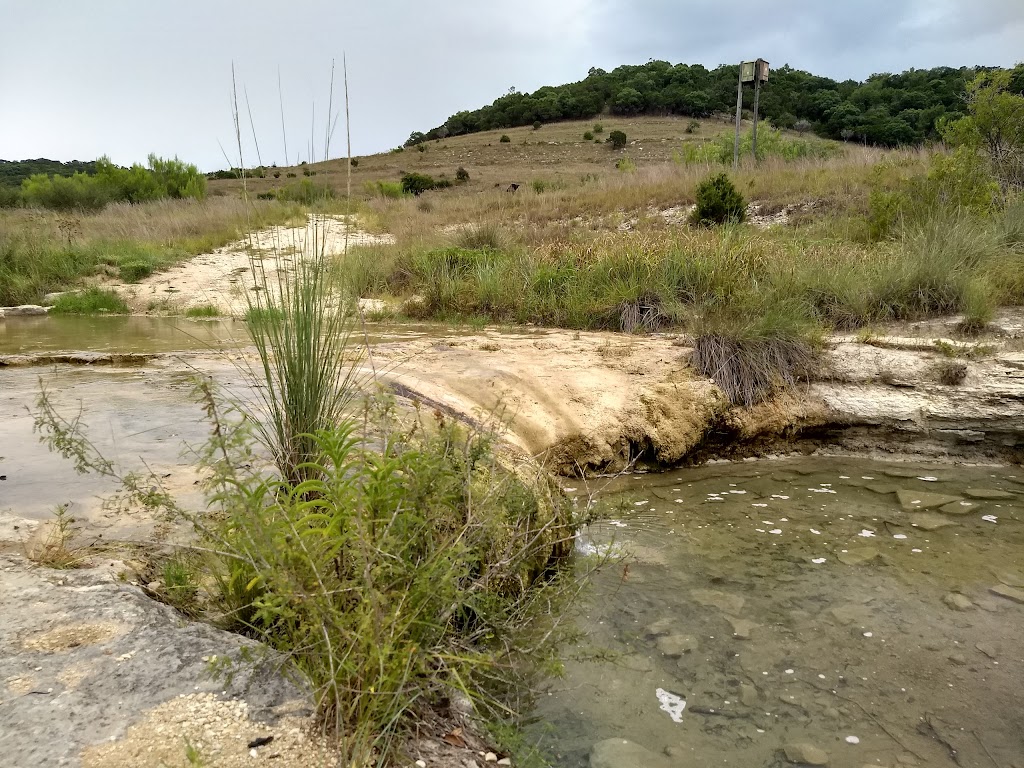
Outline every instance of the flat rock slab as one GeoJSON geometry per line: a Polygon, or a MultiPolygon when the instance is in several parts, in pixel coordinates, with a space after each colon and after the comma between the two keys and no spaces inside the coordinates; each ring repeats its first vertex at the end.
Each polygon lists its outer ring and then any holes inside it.
{"type": "Polygon", "coordinates": [[[837,559],[845,565],[856,566],[869,563],[880,557],[880,551],[873,547],[861,547],[842,552],[839,554],[837,559]]]}
{"type": "Polygon", "coordinates": [[[749,639],[752,633],[759,625],[752,621],[745,619],[725,616],[732,626],[733,631],[733,635],[739,639],[749,639]]]}
{"type": "Polygon", "coordinates": [[[212,679],[209,672],[210,657],[237,658],[242,646],[258,652],[258,645],[245,638],[185,619],[169,607],[151,600],[138,588],[118,580],[112,568],[60,572],[32,566],[20,557],[0,556],[0,687],[0,719],[3,735],[3,759],[17,766],[77,765],[82,749],[116,739],[153,709],[180,696],[208,692],[224,698],[243,700],[256,720],[269,718],[276,706],[305,697],[268,664],[255,672],[245,664],[236,665],[234,678],[212,679]]]}
{"type": "Polygon", "coordinates": [[[958,526],[959,523],[942,515],[930,512],[922,512],[911,515],[911,524],[921,530],[928,531],[933,531],[947,527],[958,526]]]}
{"type": "Polygon", "coordinates": [[[1024,590],[1008,586],[1004,584],[1000,584],[989,588],[989,592],[1000,597],[1010,600],[1016,603],[1024,605],[1024,590]]]}
{"type": "Polygon", "coordinates": [[[906,511],[926,510],[939,508],[962,500],[962,497],[942,494],[901,489],[896,492],[902,508],[906,511]]]}
{"type": "Polygon", "coordinates": [[[0,312],[7,317],[22,316],[35,316],[46,315],[49,310],[47,307],[36,305],[21,305],[17,306],[0,308],[0,312]]]}
{"type": "Polygon", "coordinates": [[[1003,500],[1015,498],[1015,494],[1006,491],[995,489],[976,489],[968,488],[963,491],[963,494],[972,499],[991,500],[1003,500]]]}
{"type": "Polygon", "coordinates": [[[739,596],[713,590],[696,589],[692,591],[691,595],[695,601],[704,606],[716,607],[726,613],[731,614],[736,614],[740,612],[745,602],[744,598],[739,596]]]}
{"type": "Polygon", "coordinates": [[[667,757],[659,755],[635,743],[616,738],[599,742],[593,746],[590,755],[589,762],[590,768],[670,768],[675,764],[667,757]]]}
{"type": "Polygon", "coordinates": [[[1024,576],[1021,572],[1008,570],[993,570],[992,573],[1001,583],[1007,586],[1020,588],[1024,588],[1024,576]]]}
{"type": "Polygon", "coordinates": [[[943,514],[956,516],[969,514],[978,509],[981,505],[976,502],[968,501],[959,501],[944,505],[938,509],[943,514]]]}
{"type": "Polygon", "coordinates": [[[658,638],[656,645],[659,651],[665,656],[672,658],[677,658],[697,649],[699,645],[697,638],[691,635],[680,635],[669,635],[658,638]]]}

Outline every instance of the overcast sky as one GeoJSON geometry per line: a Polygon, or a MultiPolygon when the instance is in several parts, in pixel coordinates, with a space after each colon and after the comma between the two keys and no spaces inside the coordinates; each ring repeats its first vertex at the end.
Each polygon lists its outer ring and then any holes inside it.
{"type": "MultiPolygon", "coordinates": [[[[244,99],[247,91],[262,161],[284,163],[277,71],[281,76],[289,161],[308,158],[311,134],[317,160],[324,152],[332,59],[337,61],[334,110],[339,108],[342,53],[348,58],[353,153],[366,154],[398,145],[414,130],[428,130],[456,111],[480,107],[514,86],[521,91],[582,79],[590,68],[642,63],[651,58],[712,66],[758,57],[840,79],[862,79],[871,73],[946,65],[1014,65],[1024,54],[1024,0],[752,0],[744,5],[731,0],[191,0],[0,0],[0,158],[92,159],[105,153],[122,165],[143,160],[149,152],[183,157],[207,170],[226,166],[221,146],[237,159],[230,109],[231,65],[235,63],[244,122],[246,164],[255,153],[244,99]]],[[[344,114],[332,138],[331,156],[344,155],[344,114]]]]}

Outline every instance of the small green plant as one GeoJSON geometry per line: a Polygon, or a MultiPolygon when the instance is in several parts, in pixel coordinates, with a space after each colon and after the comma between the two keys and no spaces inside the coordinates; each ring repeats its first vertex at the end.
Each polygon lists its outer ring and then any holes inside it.
{"type": "Polygon", "coordinates": [[[54,520],[42,523],[46,534],[26,544],[26,557],[37,564],[46,567],[61,570],[83,567],[86,561],[84,550],[72,544],[78,532],[75,519],[69,514],[69,504],[61,504],[54,511],[54,520]]]}
{"type": "Polygon", "coordinates": [[[209,304],[188,307],[185,313],[186,317],[193,318],[212,318],[220,316],[220,311],[216,306],[209,304]]]}
{"type": "Polygon", "coordinates": [[[687,125],[685,132],[688,134],[693,134],[699,131],[700,127],[699,121],[695,120],[691,120],[687,125]]]}
{"type": "Polygon", "coordinates": [[[727,174],[722,173],[707,179],[698,186],[696,192],[696,206],[691,215],[691,222],[701,226],[708,226],[729,223],[741,223],[746,217],[746,204],[742,195],[735,187],[727,174]]]}
{"type": "Polygon", "coordinates": [[[612,130],[605,141],[614,149],[621,149],[625,147],[627,143],[627,137],[625,133],[619,130],[612,130]]]}
{"type": "Polygon", "coordinates": [[[467,183],[470,179],[470,174],[465,168],[460,166],[457,170],[455,176],[457,183],[467,183]]]}
{"type": "Polygon", "coordinates": [[[511,141],[510,137],[506,134],[502,134],[499,140],[499,143],[510,143],[511,141]]]}
{"type": "Polygon", "coordinates": [[[592,141],[594,138],[594,134],[590,131],[586,131],[583,135],[583,139],[586,141],[592,141]]]}
{"type": "Polygon", "coordinates": [[[542,126],[542,122],[539,120],[535,120],[532,125],[533,129],[533,130],[537,131],[538,129],[539,131],[542,126]]]}
{"type": "Polygon", "coordinates": [[[359,163],[359,159],[357,158],[352,158],[351,157],[350,162],[351,167],[355,168],[358,167],[359,163]]]}
{"type": "Polygon", "coordinates": [[[424,143],[420,143],[420,144],[415,145],[417,150],[421,153],[425,153],[428,149],[428,145],[424,143]]]}
{"type": "Polygon", "coordinates": [[[151,261],[135,259],[126,261],[119,263],[118,267],[120,276],[125,282],[133,283],[151,275],[155,269],[151,261]]]}
{"type": "Polygon", "coordinates": [[[247,323],[252,324],[275,322],[280,321],[283,315],[282,310],[276,307],[249,306],[243,318],[247,323]]]}
{"type": "Polygon", "coordinates": [[[542,180],[538,179],[534,179],[531,183],[532,188],[535,193],[540,194],[544,192],[548,187],[548,183],[542,180]]]}
{"type": "Polygon", "coordinates": [[[623,172],[632,172],[636,170],[637,166],[631,159],[625,157],[619,159],[616,163],[616,168],[623,172]]]}
{"type": "Polygon", "coordinates": [[[599,122],[594,124],[593,129],[594,134],[600,134],[604,132],[604,127],[602,123],[599,122]]]}
{"type": "Polygon", "coordinates": [[[296,173],[292,172],[287,172],[286,174],[286,178],[295,178],[297,177],[296,173]]]}
{"type": "Polygon", "coordinates": [[[120,295],[113,291],[93,287],[77,292],[64,294],[57,299],[50,311],[54,314],[129,314],[129,308],[120,295]]]}
{"type": "Polygon", "coordinates": [[[188,764],[189,768],[207,768],[208,764],[201,752],[191,741],[188,737],[184,737],[184,744],[185,758],[188,764]]]}

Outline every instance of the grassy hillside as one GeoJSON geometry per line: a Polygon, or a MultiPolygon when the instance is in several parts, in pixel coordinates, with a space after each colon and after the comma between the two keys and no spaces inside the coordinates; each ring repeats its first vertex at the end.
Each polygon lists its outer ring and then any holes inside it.
{"type": "MultiPolygon", "coordinates": [[[[538,130],[527,127],[482,132],[427,142],[404,150],[359,157],[351,173],[353,194],[366,199],[375,196],[366,187],[378,181],[398,181],[405,172],[424,173],[453,180],[459,167],[467,169],[470,181],[456,190],[444,191],[444,196],[478,193],[498,188],[503,190],[513,183],[530,188],[535,180],[556,186],[574,185],[619,173],[615,165],[625,157],[639,169],[682,160],[687,147],[700,147],[731,139],[734,126],[732,121],[667,117],[611,118],[589,121],[573,121],[546,125],[538,130]],[[613,150],[605,140],[615,130],[626,133],[628,144],[623,150],[613,150]],[[504,134],[511,139],[507,144],[500,141],[504,134]],[[603,131],[595,133],[595,125],[600,125],[603,131]],[[589,131],[595,138],[583,139],[589,131]]],[[[285,189],[306,179],[330,187],[336,195],[344,195],[347,181],[346,160],[338,159],[306,166],[267,169],[265,177],[247,179],[249,192],[256,194],[285,189]],[[306,171],[315,175],[304,177],[306,171]]],[[[861,151],[856,144],[829,142],[787,131],[788,139],[831,147],[835,154],[861,151]]],[[[238,193],[241,180],[210,180],[210,194],[238,193]]],[[[744,121],[743,130],[749,133],[750,123],[744,121]]]]}

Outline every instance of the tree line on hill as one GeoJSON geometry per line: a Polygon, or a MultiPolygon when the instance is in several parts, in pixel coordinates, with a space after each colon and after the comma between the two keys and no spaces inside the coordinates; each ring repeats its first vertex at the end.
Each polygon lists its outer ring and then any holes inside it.
{"type": "Polygon", "coordinates": [[[0,159],[0,186],[20,186],[23,181],[33,175],[38,174],[70,176],[76,173],[94,174],[96,170],[96,162],[75,160],[64,162],[42,158],[16,161],[0,159]]]}
{"type": "MultiPolygon", "coordinates": [[[[824,137],[889,147],[916,144],[939,137],[937,126],[944,119],[957,119],[967,113],[964,97],[968,83],[981,72],[1002,70],[985,67],[914,69],[898,74],[874,74],[863,82],[848,80],[840,82],[786,66],[772,71],[769,83],[761,89],[760,114],[777,127],[811,130],[824,137]]],[[[653,60],[644,65],[623,65],[609,72],[593,67],[583,81],[557,86],[545,86],[530,94],[511,90],[486,107],[454,114],[442,125],[427,132],[414,132],[406,143],[407,147],[429,140],[483,131],[559,121],[589,119],[605,112],[620,116],[663,115],[702,117],[735,111],[738,65],[722,65],[715,69],[653,60]]],[[[1024,64],[1010,71],[1009,91],[1018,94],[1024,92],[1024,64]]],[[[744,109],[752,109],[753,91],[744,89],[744,109]]]]}

